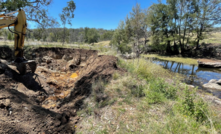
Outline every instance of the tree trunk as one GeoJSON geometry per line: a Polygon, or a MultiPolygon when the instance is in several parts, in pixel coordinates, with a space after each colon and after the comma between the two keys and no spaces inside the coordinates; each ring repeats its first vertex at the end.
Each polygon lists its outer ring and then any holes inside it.
{"type": "Polygon", "coordinates": [[[139,57],[140,55],[139,50],[139,46],[138,48],[139,44],[139,40],[138,39],[135,47],[136,55],[136,57],[139,57]]]}
{"type": "Polygon", "coordinates": [[[199,35],[198,36],[196,45],[196,49],[199,49],[199,42],[202,35],[203,28],[203,24],[201,24],[200,27],[199,35]]]}
{"type": "Polygon", "coordinates": [[[170,46],[170,41],[167,41],[167,44],[166,53],[171,54],[172,53],[171,44],[170,46]]]}
{"type": "Polygon", "coordinates": [[[175,54],[175,55],[179,54],[179,51],[178,46],[174,40],[174,47],[173,54],[175,54]]]}
{"type": "Polygon", "coordinates": [[[64,26],[64,30],[63,39],[63,44],[61,45],[64,45],[66,34],[65,36],[66,31],[65,33],[65,28],[64,26]]]}

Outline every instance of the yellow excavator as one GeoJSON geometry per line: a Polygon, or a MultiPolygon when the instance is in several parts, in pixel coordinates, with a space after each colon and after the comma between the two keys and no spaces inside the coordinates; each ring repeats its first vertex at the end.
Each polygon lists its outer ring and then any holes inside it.
{"type": "Polygon", "coordinates": [[[14,64],[16,65],[17,69],[21,75],[27,74],[26,73],[26,66],[27,64],[30,68],[32,73],[34,73],[37,67],[37,63],[33,60],[28,60],[24,58],[24,48],[23,50],[25,38],[26,35],[27,25],[25,12],[21,9],[17,10],[19,11],[8,13],[9,14],[0,14],[0,29],[5,28],[3,27],[8,27],[8,30],[13,33],[14,33],[14,53],[15,59],[14,64]],[[18,12],[18,13],[17,17],[13,16],[13,14],[17,13],[18,12]],[[11,27],[14,26],[14,30],[11,30],[10,27],[11,27]]]}

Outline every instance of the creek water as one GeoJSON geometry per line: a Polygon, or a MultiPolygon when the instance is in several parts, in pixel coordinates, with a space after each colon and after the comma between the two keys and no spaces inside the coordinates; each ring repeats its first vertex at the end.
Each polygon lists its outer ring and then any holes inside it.
{"type": "Polygon", "coordinates": [[[176,62],[170,61],[162,60],[155,58],[149,58],[147,59],[154,63],[160,65],[166,69],[170,70],[170,71],[178,73],[183,75],[184,76],[185,76],[184,82],[187,84],[197,86],[199,87],[197,88],[208,91],[214,95],[220,98],[221,98],[221,91],[211,90],[203,88],[203,86],[202,85],[209,82],[211,79],[215,79],[217,80],[221,79],[221,69],[209,68],[202,68],[197,66],[199,65],[190,65],[176,62]]]}

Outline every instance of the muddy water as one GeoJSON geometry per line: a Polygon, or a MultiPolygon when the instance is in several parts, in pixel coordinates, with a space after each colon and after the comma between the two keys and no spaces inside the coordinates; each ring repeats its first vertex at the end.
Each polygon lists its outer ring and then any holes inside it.
{"type": "Polygon", "coordinates": [[[202,85],[209,82],[209,80],[214,79],[218,80],[221,79],[221,69],[205,68],[198,67],[197,65],[190,65],[176,62],[163,60],[160,60],[156,58],[151,58],[147,60],[149,60],[154,63],[162,66],[166,69],[167,69],[173,72],[179,73],[185,76],[185,78],[184,82],[191,85],[198,86],[200,90],[201,89],[208,91],[212,93],[216,96],[220,98],[221,98],[221,91],[209,90],[202,87],[202,85]]]}

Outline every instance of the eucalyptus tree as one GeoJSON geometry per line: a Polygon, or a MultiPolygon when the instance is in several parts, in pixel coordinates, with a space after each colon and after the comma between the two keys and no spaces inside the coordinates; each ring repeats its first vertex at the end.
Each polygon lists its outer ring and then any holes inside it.
{"type": "Polygon", "coordinates": [[[0,9],[2,13],[4,9],[5,10],[9,12],[18,10],[19,9],[23,9],[25,11],[27,20],[36,22],[41,26],[48,27],[50,26],[52,21],[54,21],[52,17],[48,16],[48,12],[47,7],[51,4],[53,0],[1,0],[0,3],[0,9]]]}
{"type": "Polygon", "coordinates": [[[63,40],[62,38],[63,42],[63,46],[66,38],[66,24],[72,25],[71,22],[71,21],[74,17],[74,12],[76,8],[76,6],[73,0],[70,0],[70,1],[66,3],[68,4],[66,8],[65,6],[62,11],[62,14],[59,15],[62,22],[63,28],[64,26],[63,31],[63,40]]]}
{"type": "Polygon", "coordinates": [[[211,28],[215,26],[216,25],[221,24],[221,0],[196,0],[196,6],[198,10],[197,11],[197,16],[195,20],[195,25],[196,39],[196,43],[197,49],[199,46],[199,42],[205,38],[207,33],[210,32],[211,28]]]}
{"type": "Polygon", "coordinates": [[[166,4],[160,3],[158,4],[153,4],[149,9],[149,22],[152,33],[152,41],[155,43],[160,43],[158,44],[152,44],[157,46],[153,46],[161,50],[167,49],[165,50],[169,53],[172,53],[171,46],[171,26],[169,25],[170,23],[171,18],[169,14],[169,8],[166,4]],[[156,40],[158,41],[155,41],[156,40]]]}

